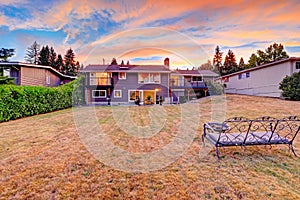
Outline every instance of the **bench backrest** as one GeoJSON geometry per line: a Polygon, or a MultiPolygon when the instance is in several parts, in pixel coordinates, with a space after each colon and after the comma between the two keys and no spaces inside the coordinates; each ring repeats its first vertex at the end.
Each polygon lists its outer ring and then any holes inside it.
{"type": "Polygon", "coordinates": [[[270,138],[274,137],[273,136],[274,130],[276,128],[278,121],[277,119],[272,117],[266,116],[262,117],[260,117],[253,120],[251,120],[249,131],[247,134],[245,141],[245,143],[247,138],[247,143],[258,144],[265,144],[270,142],[270,138]]]}
{"type": "Polygon", "coordinates": [[[233,144],[240,145],[247,143],[258,144],[267,144],[275,141],[279,143],[286,143],[286,139],[291,143],[300,131],[300,117],[295,116],[291,116],[286,118],[279,119],[267,116],[262,117],[251,120],[247,118],[243,117],[236,117],[228,119],[223,122],[223,126],[228,127],[219,134],[218,143],[229,143],[233,144]]]}
{"type": "Polygon", "coordinates": [[[246,135],[246,134],[249,130],[249,129],[251,122],[252,121],[247,118],[243,117],[236,117],[225,120],[223,123],[223,126],[229,127],[222,132],[221,132],[218,139],[218,143],[230,143],[239,145],[240,144],[244,142],[246,135]]]}
{"type": "Polygon", "coordinates": [[[273,139],[286,139],[292,143],[296,136],[300,131],[300,117],[298,116],[291,116],[289,117],[283,118],[279,120],[278,121],[276,128],[275,126],[274,134],[272,138],[273,139]],[[279,137],[281,138],[278,138],[279,137]]]}

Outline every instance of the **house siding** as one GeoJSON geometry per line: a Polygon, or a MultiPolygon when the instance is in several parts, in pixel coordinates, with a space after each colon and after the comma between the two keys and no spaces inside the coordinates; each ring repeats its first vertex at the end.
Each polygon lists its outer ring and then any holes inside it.
{"type": "Polygon", "coordinates": [[[138,83],[138,73],[134,72],[127,72],[125,80],[118,80],[118,75],[117,73],[113,74],[113,78],[115,83],[114,86],[114,90],[121,90],[122,92],[122,97],[120,98],[115,98],[112,93],[112,102],[116,103],[120,103],[124,102],[128,103],[129,97],[129,90],[153,90],[158,89],[158,91],[155,95],[166,97],[168,97],[168,86],[169,74],[167,73],[161,73],[160,78],[161,76],[161,80],[160,84],[142,84],[138,83]]]}
{"type": "Polygon", "coordinates": [[[30,86],[56,86],[60,85],[61,79],[53,73],[45,69],[36,68],[26,67],[22,67],[21,69],[20,67],[21,79],[20,83],[21,85],[30,86]],[[50,76],[50,84],[47,84],[46,81],[46,76],[50,76]]]}
{"type": "Polygon", "coordinates": [[[225,93],[241,94],[252,95],[256,96],[281,97],[281,91],[279,88],[280,83],[284,77],[289,76],[296,72],[299,72],[299,69],[296,69],[296,61],[289,61],[283,63],[277,64],[273,66],[263,68],[252,71],[249,71],[250,77],[246,78],[246,72],[240,73],[243,78],[239,79],[239,74],[234,75],[229,77],[228,82],[224,82],[226,85],[225,93]]]}

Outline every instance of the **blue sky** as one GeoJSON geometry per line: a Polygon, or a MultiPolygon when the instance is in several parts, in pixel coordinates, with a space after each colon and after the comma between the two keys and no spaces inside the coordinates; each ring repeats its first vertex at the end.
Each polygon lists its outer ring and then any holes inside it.
{"type": "Polygon", "coordinates": [[[276,1],[266,0],[256,1],[240,0],[224,1],[168,0],[164,1],[152,0],[111,1],[107,0],[40,1],[26,0],[8,0],[0,2],[0,34],[1,42],[0,48],[16,48],[16,55],[11,60],[23,61],[27,48],[35,41],[41,45],[53,46],[58,53],[64,54],[69,47],[74,50],[78,60],[86,65],[95,63],[109,62],[115,56],[119,61],[123,59],[138,64],[162,64],[165,57],[170,57],[171,65],[175,67],[192,65],[197,66],[212,59],[216,45],[220,46],[225,55],[229,49],[233,50],[238,60],[242,57],[247,62],[251,54],[259,49],[265,49],[274,42],[282,43],[290,56],[300,56],[300,4],[298,0],[280,0],[276,1]]]}

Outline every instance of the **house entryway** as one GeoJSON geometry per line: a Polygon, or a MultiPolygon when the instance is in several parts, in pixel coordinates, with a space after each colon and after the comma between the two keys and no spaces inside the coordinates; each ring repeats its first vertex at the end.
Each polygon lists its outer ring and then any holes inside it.
{"type": "Polygon", "coordinates": [[[140,100],[140,104],[149,105],[155,104],[157,101],[156,91],[154,90],[130,90],[128,91],[129,95],[129,102],[136,102],[137,98],[138,99],[140,100]]]}
{"type": "Polygon", "coordinates": [[[144,104],[146,105],[150,105],[155,104],[156,100],[156,91],[154,90],[144,90],[144,104]]]}

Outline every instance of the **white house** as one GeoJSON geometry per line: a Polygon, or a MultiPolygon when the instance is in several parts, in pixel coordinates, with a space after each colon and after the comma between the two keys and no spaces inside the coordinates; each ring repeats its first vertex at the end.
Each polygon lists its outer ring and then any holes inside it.
{"type": "Polygon", "coordinates": [[[291,57],[286,59],[285,59],[262,65],[223,76],[217,79],[224,85],[225,89],[225,93],[238,94],[242,94],[258,96],[279,97],[281,96],[281,91],[278,86],[285,76],[290,76],[294,73],[300,71],[300,57],[291,57]]]}

